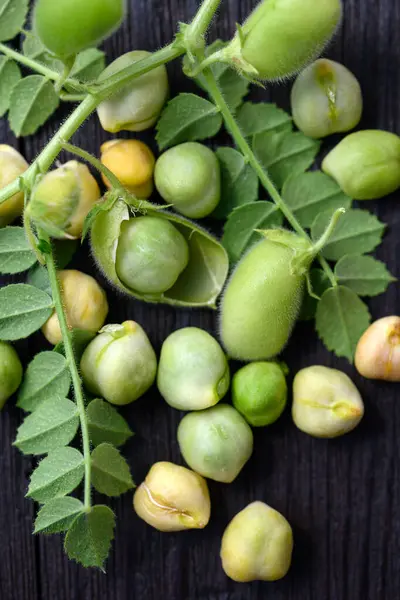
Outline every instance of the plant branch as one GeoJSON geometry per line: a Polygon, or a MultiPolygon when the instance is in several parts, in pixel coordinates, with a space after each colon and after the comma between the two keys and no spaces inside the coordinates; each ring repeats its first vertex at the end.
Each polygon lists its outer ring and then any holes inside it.
{"type": "Polygon", "coordinates": [[[28,57],[4,44],[0,42],[0,52],[36,72],[43,75],[49,79],[57,82],[60,78],[60,73],[53,70],[41,63],[32,58],[28,57]]]}

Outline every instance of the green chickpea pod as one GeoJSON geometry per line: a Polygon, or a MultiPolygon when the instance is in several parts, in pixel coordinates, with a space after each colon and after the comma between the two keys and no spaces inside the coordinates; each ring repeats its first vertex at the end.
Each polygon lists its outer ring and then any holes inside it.
{"type": "Polygon", "coordinates": [[[22,380],[23,370],[20,360],[16,351],[10,344],[0,341],[0,410],[3,408],[6,402],[15,392],[18,388],[22,380]]]}
{"type": "Polygon", "coordinates": [[[232,482],[237,476],[251,456],[253,449],[253,435],[251,429],[244,419],[233,407],[226,404],[219,404],[208,409],[189,413],[183,418],[178,427],[178,441],[182,455],[188,465],[195,471],[205,477],[218,481],[228,483],[232,482]]]}
{"type": "Polygon", "coordinates": [[[34,28],[43,44],[54,54],[62,58],[67,59],[86,49],[97,45],[112,33],[120,24],[125,16],[126,8],[126,0],[37,0],[34,11],[34,28]]]}
{"type": "Polygon", "coordinates": [[[122,223],[116,254],[116,272],[121,281],[128,287],[135,291],[145,294],[156,294],[165,292],[172,287],[189,262],[189,247],[184,237],[174,225],[166,219],[156,217],[144,216],[134,218],[122,223]]]}
{"type": "Polygon", "coordinates": [[[199,410],[208,408],[216,404],[224,397],[228,390],[230,381],[230,372],[228,362],[222,349],[216,340],[207,332],[195,327],[187,327],[174,332],[165,341],[162,347],[159,365],[157,382],[159,391],[169,405],[180,410],[199,410]]]}
{"type": "Polygon", "coordinates": [[[321,138],[334,133],[349,131],[355,127],[361,119],[363,103],[360,85],[352,73],[345,67],[339,63],[325,59],[319,59],[310,65],[299,74],[293,86],[291,94],[291,101],[292,113],[295,124],[305,135],[315,138],[321,138]]]}
{"type": "Polygon", "coordinates": [[[83,381],[89,391],[104,398],[113,405],[126,405],[138,399],[148,390],[155,380],[157,368],[157,361],[155,353],[145,332],[138,324],[132,321],[127,321],[119,325],[111,325],[105,326],[86,348],[80,364],[83,381]]]}
{"type": "MultiPolygon", "coordinates": [[[[162,65],[137,78],[111,97],[100,104],[97,110],[101,125],[105,130],[114,133],[124,130],[136,132],[146,130],[155,124],[167,99],[169,91],[168,77],[165,65],[162,65]]],[[[137,50],[125,54],[119,57],[105,69],[99,78],[100,82],[105,81],[111,76],[131,65],[151,55],[149,52],[137,50]]]]}
{"type": "Polygon", "coordinates": [[[187,142],[171,148],[162,154],[156,162],[155,173],[155,184],[158,191],[167,204],[172,204],[177,211],[190,218],[201,218],[211,214],[220,201],[221,187],[219,162],[214,152],[204,145],[196,142],[187,142]]]}

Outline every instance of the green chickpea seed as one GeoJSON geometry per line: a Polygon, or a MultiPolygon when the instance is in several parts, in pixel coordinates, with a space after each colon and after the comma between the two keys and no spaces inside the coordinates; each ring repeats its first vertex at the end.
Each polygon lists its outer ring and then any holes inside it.
{"type": "Polygon", "coordinates": [[[220,404],[205,410],[189,413],[181,421],[178,428],[178,440],[181,452],[187,464],[195,471],[203,476],[217,481],[229,483],[235,479],[251,456],[253,449],[253,435],[251,429],[244,419],[233,407],[226,404],[220,404]]]}
{"type": "Polygon", "coordinates": [[[135,218],[122,222],[116,255],[116,272],[122,283],[134,291],[145,294],[158,294],[169,290],[174,284],[189,262],[189,247],[184,237],[173,224],[166,219],[156,217],[144,216],[135,218]]]}
{"type": "Polygon", "coordinates": [[[269,362],[256,362],[247,365],[239,370],[234,376],[232,382],[232,397],[234,407],[242,414],[249,424],[256,427],[269,425],[276,421],[282,413],[285,407],[287,400],[287,386],[284,374],[281,367],[277,363],[269,362]]]}
{"type": "Polygon", "coordinates": [[[171,334],[165,341],[162,347],[159,365],[157,382],[159,391],[170,406],[182,410],[200,410],[208,408],[216,404],[224,397],[228,390],[230,381],[230,372],[227,359],[222,349],[216,340],[207,332],[195,327],[187,327],[171,334]]]}
{"type": "Polygon", "coordinates": [[[177,211],[190,218],[202,218],[213,212],[220,200],[221,187],[219,162],[214,152],[204,145],[196,142],[188,142],[171,148],[162,154],[156,162],[155,173],[155,184],[158,191],[167,204],[172,204],[177,211]]]}
{"type": "Polygon", "coordinates": [[[20,360],[16,351],[10,344],[0,341],[0,410],[3,408],[6,402],[15,392],[18,388],[22,380],[23,370],[20,360]]]}

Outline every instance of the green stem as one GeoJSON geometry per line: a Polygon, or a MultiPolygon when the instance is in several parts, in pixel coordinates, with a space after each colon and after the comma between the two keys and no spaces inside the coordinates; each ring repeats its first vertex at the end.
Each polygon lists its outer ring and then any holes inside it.
{"type": "MultiPolygon", "coordinates": [[[[91,461],[90,442],[87,418],[81,380],[76,362],[73,346],[72,334],[69,330],[64,310],[61,291],[57,275],[55,260],[52,252],[46,255],[46,262],[55,308],[59,323],[64,346],[65,354],[71,375],[75,399],[79,414],[82,437],[85,472],[84,495],[84,501],[85,509],[89,510],[91,506],[91,461]]],[[[41,232],[41,237],[45,239],[49,243],[49,238],[45,236],[41,232]]]]}
{"type": "Polygon", "coordinates": [[[54,71],[43,64],[14,50],[6,45],[0,42],[0,52],[32,70],[37,72],[54,81],[58,81],[60,78],[60,73],[54,71]]]}
{"type": "Polygon", "coordinates": [[[75,62],[76,57],[74,55],[73,57],[67,60],[64,64],[63,72],[60,75],[56,83],[55,87],[55,91],[59,94],[67,80],[71,72],[75,62]]]}
{"type": "Polygon", "coordinates": [[[64,92],[61,91],[59,95],[60,99],[65,102],[81,102],[85,99],[86,95],[80,94],[72,94],[64,92]]]}
{"type": "Polygon", "coordinates": [[[221,0],[205,0],[202,4],[188,28],[186,32],[186,40],[190,43],[191,41],[195,47],[201,41],[219,6],[221,0]]]}

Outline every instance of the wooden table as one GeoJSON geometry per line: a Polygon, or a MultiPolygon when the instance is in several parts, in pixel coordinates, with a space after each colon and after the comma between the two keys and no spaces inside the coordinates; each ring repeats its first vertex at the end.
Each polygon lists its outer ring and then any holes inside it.
{"type": "MultiPolygon", "coordinates": [[[[211,482],[212,519],[206,530],[165,535],[152,529],[134,515],[131,492],[110,503],[118,518],[115,542],[105,575],[96,570],[88,571],[66,560],[60,537],[32,537],[33,503],[23,498],[34,462],[10,446],[22,415],[11,401],[0,417],[0,600],[396,600],[400,593],[400,402],[398,385],[371,383],[357,376],[352,366],[325,351],[310,324],[299,324],[284,355],[293,376],[300,367],[316,364],[338,367],[352,376],[366,403],[366,417],[354,433],[334,441],[315,440],[298,431],[291,422],[289,411],[272,427],[255,431],[255,449],[253,458],[234,483],[228,486],[211,482]],[[223,529],[236,512],[255,499],[263,500],[280,510],[293,525],[295,538],[294,563],[289,575],[279,583],[237,584],[227,579],[220,566],[219,549],[223,529]]],[[[400,133],[400,0],[344,0],[345,14],[344,24],[326,54],[350,67],[362,84],[365,106],[362,128],[381,128],[400,133]]],[[[137,434],[125,448],[136,482],[140,483],[151,465],[159,459],[182,463],[176,440],[176,429],[182,414],[167,407],[154,388],[145,398],[121,411],[137,434]]],[[[109,60],[130,49],[155,50],[171,40],[177,21],[189,20],[196,10],[196,0],[130,0],[130,14],[122,29],[105,45],[109,60]]],[[[183,310],[147,305],[116,294],[97,272],[97,278],[106,287],[111,306],[109,322],[135,319],[145,327],[157,351],[165,337],[177,328],[194,325],[216,332],[217,315],[207,310],[183,310]]],[[[366,206],[390,226],[378,254],[396,276],[400,274],[396,259],[400,250],[400,193],[366,206]]],[[[3,119],[1,123],[1,142],[12,144],[31,161],[67,113],[65,108],[35,136],[16,141],[3,119]]],[[[210,39],[231,36],[236,21],[240,22],[255,4],[254,0],[223,0],[217,24],[211,28],[210,39]]],[[[76,135],[73,141],[98,155],[100,143],[109,138],[94,115],[76,135]]],[[[369,302],[373,318],[399,313],[399,286],[393,283],[386,294],[369,302]]],[[[253,100],[271,99],[287,109],[290,86],[281,84],[253,92],[253,100]]],[[[172,93],[192,89],[192,84],[182,76],[179,61],[169,67],[172,93]]],[[[44,345],[42,335],[38,334],[17,346],[25,363],[44,345]]],[[[92,274],[96,272],[86,244],[72,265],[92,274]]],[[[155,147],[151,133],[142,137],[155,147]]]]}

